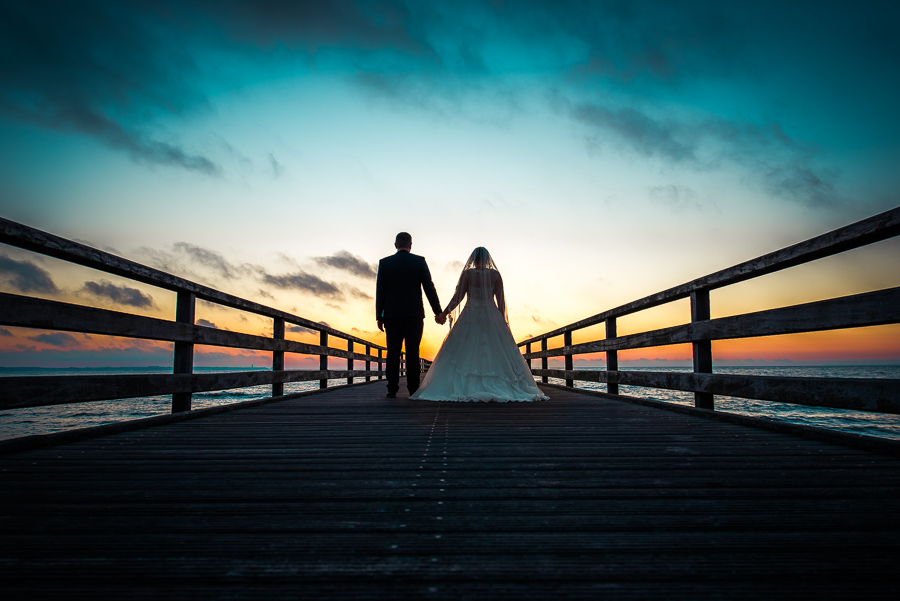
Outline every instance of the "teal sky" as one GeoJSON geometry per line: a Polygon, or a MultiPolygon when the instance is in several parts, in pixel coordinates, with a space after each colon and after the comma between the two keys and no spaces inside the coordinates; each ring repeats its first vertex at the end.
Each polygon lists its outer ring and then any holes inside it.
{"type": "MultiPolygon", "coordinates": [[[[391,251],[395,232],[410,231],[417,251],[429,260],[442,301],[450,296],[458,267],[476,245],[490,248],[507,281],[512,326],[517,339],[578,319],[896,206],[900,179],[900,79],[900,11],[887,2],[587,2],[567,1],[355,2],[223,1],[87,2],[0,2],[0,215],[102,248],[346,330],[372,331],[374,280],[366,270],[391,251]]],[[[896,244],[860,251],[859,265],[837,260],[796,296],[773,285],[753,298],[804,301],[896,284],[896,244]]],[[[89,276],[65,275],[54,263],[4,247],[0,255],[44,269],[73,300],[89,276]]],[[[4,291],[22,292],[11,266],[0,273],[4,291]]],[[[429,325],[426,344],[438,344],[444,331],[429,325]]],[[[81,293],[81,302],[102,302],[81,293]]]]}

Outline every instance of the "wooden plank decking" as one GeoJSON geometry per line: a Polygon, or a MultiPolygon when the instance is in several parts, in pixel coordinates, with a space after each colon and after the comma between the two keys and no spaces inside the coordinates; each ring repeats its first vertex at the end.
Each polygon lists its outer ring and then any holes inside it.
{"type": "Polygon", "coordinates": [[[550,388],[551,401],[532,404],[455,404],[385,400],[383,381],[306,397],[48,449],[18,453],[0,459],[0,581],[4,598],[178,599],[313,598],[649,598],[672,599],[799,598],[896,599],[900,591],[900,461],[890,457],[652,408],[550,388]]]}

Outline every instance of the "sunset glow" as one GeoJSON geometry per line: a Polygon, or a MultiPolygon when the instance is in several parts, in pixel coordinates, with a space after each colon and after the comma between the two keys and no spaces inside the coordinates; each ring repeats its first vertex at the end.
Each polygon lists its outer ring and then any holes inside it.
{"type": "MultiPolygon", "coordinates": [[[[900,202],[900,156],[898,10],[887,3],[864,3],[852,10],[816,3],[757,3],[752,10],[721,2],[636,2],[614,7],[598,2],[488,2],[278,3],[224,2],[110,3],[90,0],[62,8],[51,2],[9,3],[0,10],[0,47],[6,57],[0,98],[0,215],[382,344],[374,316],[375,268],[401,229],[413,235],[413,252],[426,257],[442,304],[450,299],[463,262],[475,246],[487,246],[503,274],[513,336],[525,339],[892,208],[900,202]]],[[[900,242],[894,239],[711,293],[713,319],[900,285],[900,242]]],[[[173,320],[175,294],[6,246],[0,249],[0,290],[173,320]]],[[[882,327],[713,343],[715,363],[900,363],[900,328],[882,327]]],[[[171,366],[171,344],[49,331],[0,328],[0,367],[171,366]]],[[[272,320],[199,302],[196,324],[271,336],[272,320]]],[[[683,300],[619,320],[619,335],[688,323],[691,307],[683,300]]],[[[271,353],[197,347],[195,365],[271,366],[271,353]]],[[[690,362],[690,345],[621,352],[622,366],[690,362]]],[[[421,356],[433,357],[448,331],[427,318],[421,356]]],[[[287,368],[317,369],[318,358],[287,355],[287,368]]],[[[602,325],[575,334],[575,343],[605,338],[602,325]]],[[[289,328],[287,339],[318,343],[316,335],[289,328]]],[[[601,356],[580,356],[581,364],[603,362],[601,356]]]]}

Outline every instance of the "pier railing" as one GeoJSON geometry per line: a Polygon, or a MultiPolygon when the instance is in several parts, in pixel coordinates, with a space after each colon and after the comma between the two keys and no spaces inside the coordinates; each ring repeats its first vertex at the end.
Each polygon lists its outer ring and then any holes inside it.
{"type": "Polygon", "coordinates": [[[0,218],[0,242],[177,293],[175,321],[7,293],[0,293],[0,325],[170,342],[174,343],[173,374],[64,376],[22,376],[0,377],[0,409],[8,409],[172,394],[172,413],[191,410],[192,393],[225,390],[271,384],[271,396],[284,396],[284,383],[318,380],[320,388],[327,388],[329,380],[340,379],[351,385],[355,378],[382,379],[385,347],[313,321],[217,290],[94,248],[8,220],[0,218]],[[272,370],[193,373],[194,345],[205,345],[272,352],[272,370]],[[228,331],[194,324],[196,299],[273,319],[272,337],[228,331]],[[319,356],[319,370],[285,370],[285,353],[319,356]],[[285,340],[285,324],[297,325],[319,335],[318,345],[285,340]],[[346,359],[346,370],[328,369],[328,357],[346,359]],[[347,350],[332,348],[328,343],[335,339],[346,341],[347,350]],[[365,369],[355,369],[355,362],[363,362],[365,369]]]}
{"type": "Polygon", "coordinates": [[[710,291],[888,239],[900,235],[900,211],[899,207],[872,217],[598,314],[518,343],[530,365],[539,358],[542,366],[531,371],[545,383],[551,378],[563,379],[569,388],[579,381],[606,383],[608,394],[619,394],[619,385],[694,392],[695,407],[714,410],[714,395],[885,413],[900,413],[900,379],[772,377],[713,373],[712,341],[822,331],[900,323],[900,286],[821,301],[714,319],[710,315],[710,291]],[[693,352],[693,373],[683,373],[619,370],[618,351],[678,344],[691,343],[693,352]],[[686,298],[690,298],[690,323],[617,337],[617,318],[686,298]],[[573,356],[605,352],[606,370],[573,370],[573,356]],[[604,323],[606,338],[573,345],[572,332],[604,323]],[[548,369],[549,357],[564,357],[564,369],[548,369]],[[548,348],[548,339],[563,337],[561,348],[548,348]]]}

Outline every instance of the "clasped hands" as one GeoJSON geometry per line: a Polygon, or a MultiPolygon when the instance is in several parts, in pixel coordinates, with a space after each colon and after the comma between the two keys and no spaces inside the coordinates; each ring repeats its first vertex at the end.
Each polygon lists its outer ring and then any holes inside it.
{"type": "Polygon", "coordinates": [[[448,314],[447,310],[435,315],[435,322],[440,325],[444,325],[445,324],[447,319],[448,314]]]}

